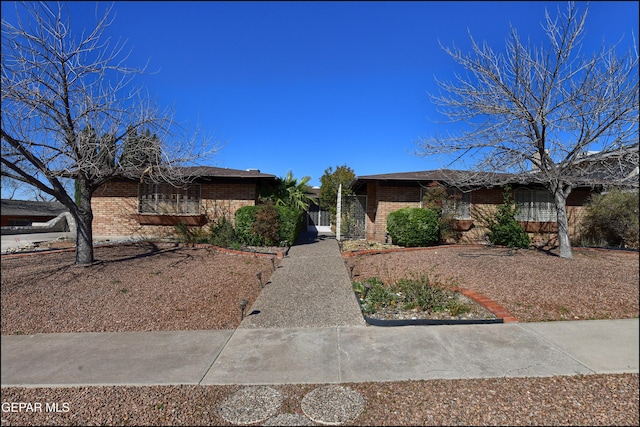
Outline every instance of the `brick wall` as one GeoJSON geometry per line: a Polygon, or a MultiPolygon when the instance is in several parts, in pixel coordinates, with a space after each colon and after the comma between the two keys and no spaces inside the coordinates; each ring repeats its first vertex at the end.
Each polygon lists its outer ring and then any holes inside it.
{"type": "MultiPolygon", "coordinates": [[[[402,208],[420,206],[420,187],[380,185],[380,182],[367,182],[368,197],[367,210],[366,239],[373,241],[384,242],[386,238],[386,222],[389,213],[402,208]]],[[[492,217],[495,213],[498,205],[503,204],[503,194],[502,189],[481,189],[471,193],[471,216],[473,220],[473,227],[467,231],[461,232],[459,242],[464,243],[485,243],[488,230],[486,226],[486,218],[492,217]]],[[[569,219],[570,236],[576,236],[579,223],[585,212],[584,206],[590,195],[589,190],[579,189],[572,192],[567,201],[567,211],[569,219]]],[[[526,226],[533,231],[529,233],[534,243],[539,244],[545,243],[557,244],[557,229],[554,224],[540,223],[531,223],[526,226]]]]}
{"type": "Polygon", "coordinates": [[[420,187],[404,186],[396,186],[382,185],[378,182],[369,182],[367,185],[367,191],[373,192],[373,196],[368,193],[367,208],[367,214],[366,235],[368,240],[384,242],[386,237],[386,222],[388,214],[399,209],[407,207],[420,207],[420,187]]]}
{"type": "MultiPolygon", "coordinates": [[[[138,182],[120,182],[112,181],[103,185],[94,192],[92,203],[92,208],[94,216],[93,225],[93,233],[95,237],[110,236],[163,237],[174,235],[174,226],[141,225],[137,219],[138,207],[138,182]]],[[[237,210],[241,207],[255,204],[257,196],[255,183],[239,183],[201,183],[201,211],[209,220],[221,215],[225,215],[232,221],[237,210]]]]}

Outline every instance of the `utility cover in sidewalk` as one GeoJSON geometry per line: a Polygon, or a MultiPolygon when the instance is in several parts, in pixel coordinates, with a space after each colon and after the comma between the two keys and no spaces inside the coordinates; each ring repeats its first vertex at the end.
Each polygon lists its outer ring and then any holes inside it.
{"type": "Polygon", "coordinates": [[[225,399],[218,409],[218,414],[227,421],[234,424],[251,424],[265,420],[277,413],[283,401],[283,397],[281,393],[272,387],[264,386],[257,386],[243,388],[225,399]]]}
{"type": "Polygon", "coordinates": [[[349,388],[335,385],[328,386],[319,388],[312,391],[303,398],[301,404],[303,412],[312,420],[321,424],[334,425],[338,425],[350,422],[357,418],[363,410],[365,401],[361,394],[349,388]]]}

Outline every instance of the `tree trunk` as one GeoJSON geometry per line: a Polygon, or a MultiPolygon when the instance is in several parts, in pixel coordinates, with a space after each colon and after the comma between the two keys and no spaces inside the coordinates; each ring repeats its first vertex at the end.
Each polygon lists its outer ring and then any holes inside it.
{"type": "Polygon", "coordinates": [[[558,189],[557,191],[554,191],[554,197],[557,213],[558,239],[559,243],[560,257],[565,258],[572,258],[572,249],[570,241],[568,217],[566,207],[566,202],[570,189],[567,191],[562,191],[562,189],[558,189]]]}
{"type": "Polygon", "coordinates": [[[79,180],[79,188],[80,198],[75,218],[77,224],[76,245],[76,252],[75,265],[91,265],[94,261],[94,257],[92,227],[93,215],[91,207],[91,202],[92,192],[86,187],[85,183],[79,180]]]}

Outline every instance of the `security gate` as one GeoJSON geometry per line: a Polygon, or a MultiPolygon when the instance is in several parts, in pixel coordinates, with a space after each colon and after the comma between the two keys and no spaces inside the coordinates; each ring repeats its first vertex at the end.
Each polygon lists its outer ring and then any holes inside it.
{"type": "Polygon", "coordinates": [[[341,239],[357,240],[358,239],[366,239],[366,215],[367,195],[350,195],[342,197],[341,216],[341,239]]]}
{"type": "Polygon", "coordinates": [[[330,214],[327,210],[322,210],[318,204],[312,203],[308,206],[307,214],[307,231],[322,232],[331,232],[330,214]]]}

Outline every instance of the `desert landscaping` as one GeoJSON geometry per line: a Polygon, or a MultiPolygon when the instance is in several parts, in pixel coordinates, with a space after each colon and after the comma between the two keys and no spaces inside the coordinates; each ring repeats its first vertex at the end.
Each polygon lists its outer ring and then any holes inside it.
{"type": "MultiPolygon", "coordinates": [[[[2,257],[2,335],[72,332],[92,332],[233,329],[240,324],[239,298],[247,299],[249,308],[262,289],[256,273],[261,271],[264,284],[279,261],[275,256],[231,253],[211,247],[192,247],[174,244],[139,243],[95,248],[96,263],[89,267],[73,266],[73,251],[2,257]]],[[[522,322],[638,318],[638,251],[576,249],[572,260],[562,259],[548,252],[491,247],[454,245],[424,249],[344,256],[346,270],[353,264],[354,281],[376,276],[386,280],[429,271],[491,298],[522,322]]],[[[364,411],[351,425],[496,425],[553,425],[638,425],[638,374],[614,374],[543,378],[510,378],[342,384],[361,393],[366,402],[364,411]]],[[[215,409],[241,386],[186,386],[138,387],[2,388],[3,402],[30,401],[68,402],[73,409],[70,413],[2,413],[3,425],[230,425],[215,409]]],[[[308,392],[322,385],[290,384],[272,386],[285,396],[279,414],[301,414],[300,402],[308,392]]]]}

